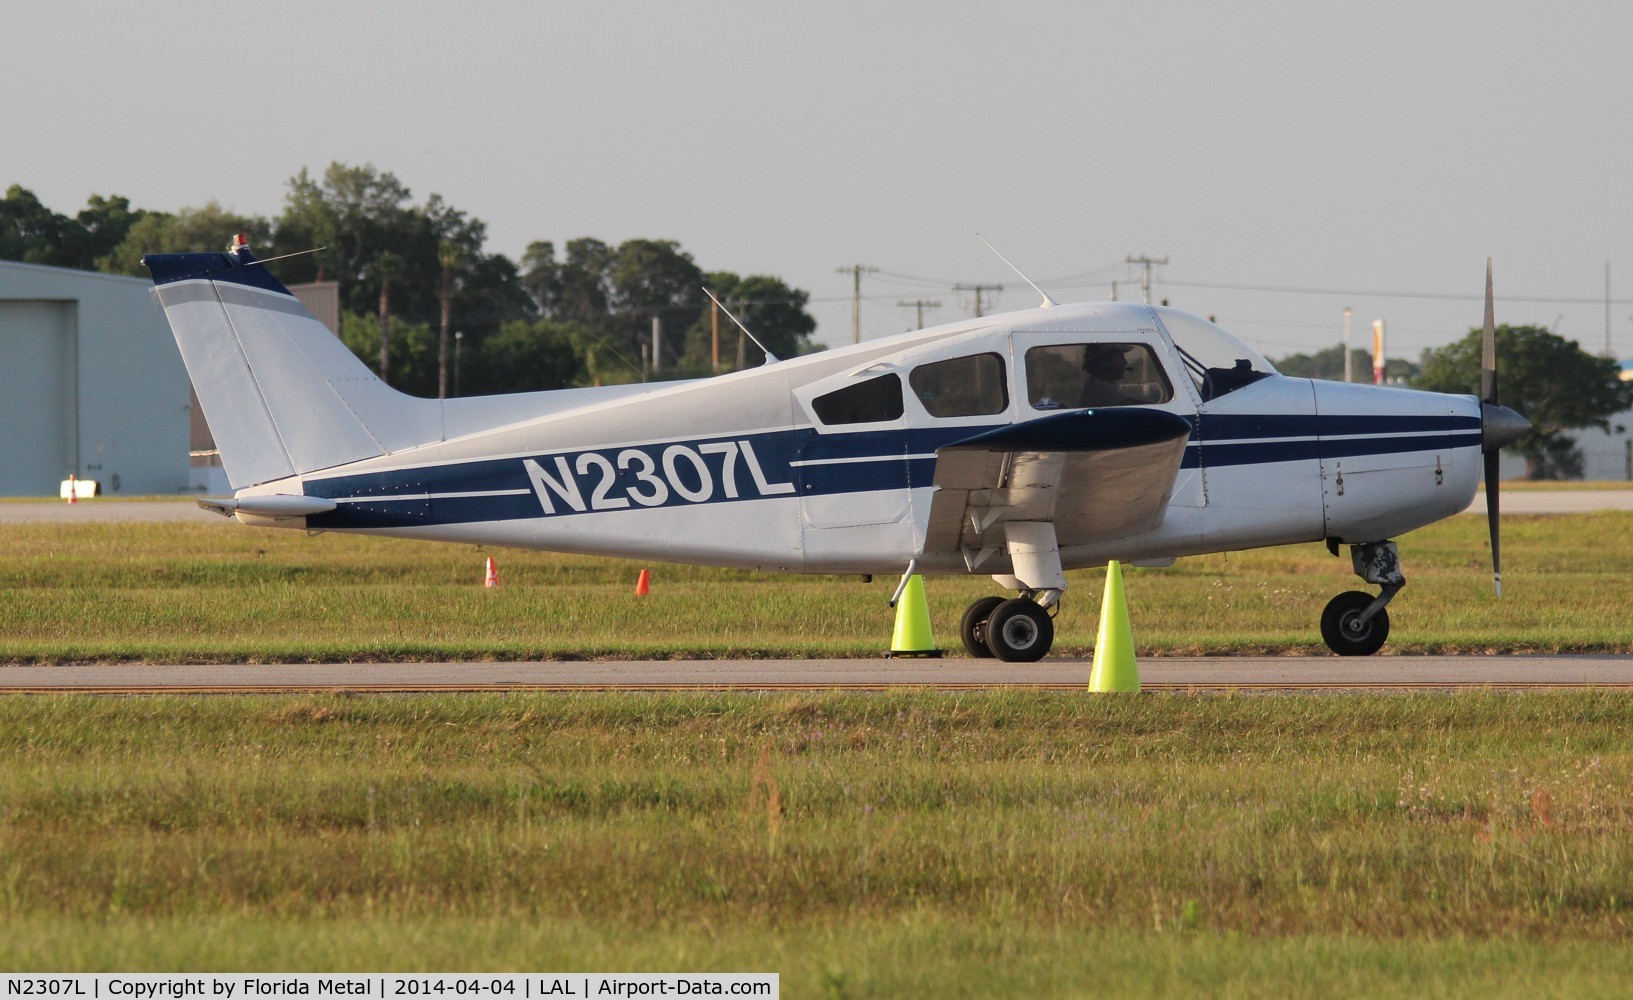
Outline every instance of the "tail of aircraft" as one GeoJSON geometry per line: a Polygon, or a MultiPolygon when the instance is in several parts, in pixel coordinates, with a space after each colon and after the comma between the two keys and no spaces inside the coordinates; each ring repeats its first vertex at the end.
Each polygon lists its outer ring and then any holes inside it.
{"type": "Polygon", "coordinates": [[[142,259],[154,277],[154,297],[165,312],[234,490],[443,440],[443,409],[437,401],[412,397],[392,389],[371,372],[262,265],[239,240],[227,253],[149,254],[142,259]]]}

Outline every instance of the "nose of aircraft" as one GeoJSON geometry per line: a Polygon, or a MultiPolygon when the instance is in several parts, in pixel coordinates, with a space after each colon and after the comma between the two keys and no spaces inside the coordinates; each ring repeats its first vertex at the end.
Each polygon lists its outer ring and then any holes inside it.
{"type": "Polygon", "coordinates": [[[1482,451],[1492,452],[1502,448],[1528,433],[1532,428],[1532,424],[1523,416],[1509,407],[1489,402],[1482,402],[1482,424],[1483,432],[1482,451]]]}

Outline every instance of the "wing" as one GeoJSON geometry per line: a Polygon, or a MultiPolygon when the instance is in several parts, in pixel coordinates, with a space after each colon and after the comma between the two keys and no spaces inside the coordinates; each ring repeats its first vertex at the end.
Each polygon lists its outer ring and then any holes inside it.
{"type": "Polygon", "coordinates": [[[1006,427],[938,448],[933,497],[925,541],[925,552],[963,552],[971,570],[1003,543],[1002,525],[1007,521],[1045,521],[1054,523],[1058,547],[1064,548],[1130,537],[1154,529],[1163,518],[1191,429],[1189,422],[1173,413],[1138,406],[1070,411],[1006,427]]]}

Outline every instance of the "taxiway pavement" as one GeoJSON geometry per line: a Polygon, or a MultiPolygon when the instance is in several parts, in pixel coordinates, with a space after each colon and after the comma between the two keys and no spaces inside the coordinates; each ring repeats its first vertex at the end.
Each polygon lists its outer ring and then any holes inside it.
{"type": "MultiPolygon", "coordinates": [[[[1084,659],[1051,659],[1035,664],[1004,664],[992,659],[882,659],[619,661],[163,665],[128,664],[0,667],[0,692],[383,691],[578,690],[874,690],[913,687],[964,689],[1019,687],[1066,689],[1086,687],[1092,661],[1084,659]]],[[[1147,657],[1138,664],[1142,683],[1149,690],[1322,690],[1511,688],[1518,687],[1633,687],[1633,655],[1533,656],[1456,656],[1298,657],[1147,657]]]]}

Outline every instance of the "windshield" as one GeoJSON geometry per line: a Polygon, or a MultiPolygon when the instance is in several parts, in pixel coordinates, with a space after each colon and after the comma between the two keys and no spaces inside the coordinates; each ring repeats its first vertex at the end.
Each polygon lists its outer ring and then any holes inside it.
{"type": "Polygon", "coordinates": [[[1219,326],[1191,314],[1167,307],[1159,307],[1154,310],[1182,355],[1186,366],[1205,401],[1277,373],[1269,361],[1242,341],[1219,326]]]}

